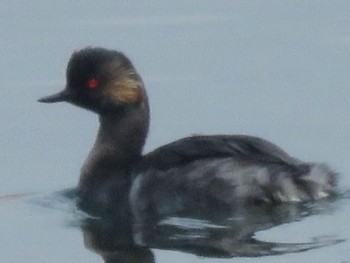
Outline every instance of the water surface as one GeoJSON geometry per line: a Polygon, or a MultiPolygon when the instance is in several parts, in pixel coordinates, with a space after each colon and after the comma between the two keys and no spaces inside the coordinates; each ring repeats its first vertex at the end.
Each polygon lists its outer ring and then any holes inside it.
{"type": "MultiPolygon", "coordinates": [[[[45,1],[1,1],[0,6],[0,54],[2,61],[0,66],[2,95],[0,99],[1,137],[0,165],[1,169],[0,185],[1,233],[0,242],[1,262],[102,262],[101,257],[93,248],[80,224],[80,217],[69,197],[52,193],[76,186],[80,168],[93,142],[98,125],[96,115],[64,104],[40,105],[36,99],[63,88],[66,63],[72,51],[89,45],[118,49],[128,54],[143,77],[149,94],[152,118],[151,130],[145,151],[192,133],[211,134],[248,134],[263,137],[279,145],[302,160],[325,161],[340,173],[341,190],[350,189],[349,173],[350,125],[349,117],[350,74],[350,3],[346,1],[179,1],[171,4],[155,0],[146,2],[134,1],[105,1],[98,3],[90,1],[62,1],[54,3],[45,1]]],[[[194,238],[203,235],[203,230],[193,230],[193,224],[203,227],[214,223],[171,219],[154,232],[141,236],[151,246],[149,250],[138,248],[133,252],[146,262],[181,262],[346,262],[350,260],[348,219],[350,212],[348,199],[344,198],[303,210],[287,209],[289,217],[281,221],[277,215],[270,214],[274,222],[268,227],[253,232],[253,238],[262,242],[295,244],[322,242],[322,247],[272,256],[238,257],[232,251],[235,233],[217,228],[207,227],[221,245],[228,244],[225,251],[208,251],[207,256],[182,247],[174,248],[181,243],[193,248],[193,243],[208,245],[208,239],[194,238]],[[174,234],[181,242],[170,243],[174,234]],[[342,239],[346,241],[338,243],[326,242],[342,239]]],[[[233,229],[229,221],[215,219],[214,222],[233,229]]],[[[260,251],[255,247],[252,252],[260,251]]]]}

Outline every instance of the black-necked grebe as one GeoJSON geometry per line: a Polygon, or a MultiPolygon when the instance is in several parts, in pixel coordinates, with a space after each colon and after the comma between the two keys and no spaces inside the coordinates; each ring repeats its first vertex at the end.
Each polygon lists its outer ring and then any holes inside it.
{"type": "Polygon", "coordinates": [[[100,126],[97,138],[92,150],[82,168],[79,185],[79,191],[82,204],[112,211],[129,203],[135,217],[141,218],[150,214],[165,215],[197,207],[211,209],[220,206],[247,206],[260,203],[270,203],[293,202],[314,200],[326,197],[335,192],[337,182],[335,173],[323,164],[303,162],[290,156],[280,148],[265,140],[256,137],[241,135],[194,136],[182,139],[163,146],[143,156],[142,149],[146,139],[149,126],[149,111],[148,100],[142,80],[132,64],[126,56],[119,52],[102,48],[86,48],[73,53],[67,68],[67,84],[64,90],[54,95],[42,98],[38,101],[47,103],[65,101],[96,112],[100,119],[100,126]]]}

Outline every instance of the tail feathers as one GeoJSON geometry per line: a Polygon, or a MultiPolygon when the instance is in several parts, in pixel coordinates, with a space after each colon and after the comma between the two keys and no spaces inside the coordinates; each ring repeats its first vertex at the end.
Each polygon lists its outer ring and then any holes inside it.
{"type": "Polygon", "coordinates": [[[338,174],[329,168],[329,166],[323,163],[310,163],[309,166],[309,171],[303,174],[298,177],[297,183],[305,192],[310,198],[314,200],[324,198],[335,194],[337,189],[338,174]]]}

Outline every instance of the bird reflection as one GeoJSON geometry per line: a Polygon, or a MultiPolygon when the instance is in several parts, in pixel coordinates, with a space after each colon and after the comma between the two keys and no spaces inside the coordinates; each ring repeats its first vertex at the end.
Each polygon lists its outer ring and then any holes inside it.
{"type": "Polygon", "coordinates": [[[127,218],[123,217],[121,218],[114,215],[110,217],[98,218],[88,218],[83,220],[81,227],[83,231],[84,242],[85,247],[101,256],[106,263],[150,263],[155,262],[153,253],[149,248],[136,245],[133,239],[132,230],[130,222],[127,218]]]}
{"type": "Polygon", "coordinates": [[[338,243],[344,240],[329,237],[321,239],[315,239],[305,243],[288,243],[268,242],[256,239],[255,234],[259,231],[269,229],[282,224],[295,222],[309,216],[325,212],[329,213],[334,208],[332,199],[315,204],[294,204],[274,206],[261,206],[232,213],[227,212],[217,213],[210,215],[203,215],[203,211],[194,211],[174,217],[169,217],[142,225],[132,225],[131,218],[113,215],[100,218],[88,218],[83,220],[81,226],[83,232],[85,247],[101,256],[106,263],[117,263],[121,262],[132,263],[153,263],[155,259],[151,249],[154,248],[180,251],[206,257],[226,258],[233,257],[257,257],[271,255],[278,255],[305,251],[338,243]]]}

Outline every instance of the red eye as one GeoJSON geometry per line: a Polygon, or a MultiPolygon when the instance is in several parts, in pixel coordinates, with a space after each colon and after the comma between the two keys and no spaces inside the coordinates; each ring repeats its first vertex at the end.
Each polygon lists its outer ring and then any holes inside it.
{"type": "Polygon", "coordinates": [[[88,80],[87,83],[87,87],[90,89],[94,89],[98,87],[99,83],[98,79],[94,78],[92,78],[88,80]]]}

